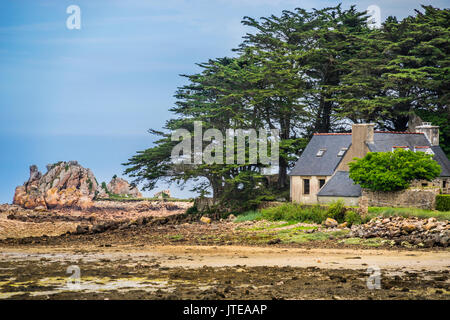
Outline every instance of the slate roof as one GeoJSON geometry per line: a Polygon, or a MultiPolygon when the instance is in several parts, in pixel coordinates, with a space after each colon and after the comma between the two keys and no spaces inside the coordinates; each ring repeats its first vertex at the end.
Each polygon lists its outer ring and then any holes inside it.
{"type": "Polygon", "coordinates": [[[414,150],[414,146],[430,146],[429,142],[425,135],[421,133],[400,133],[380,132],[376,131],[374,134],[374,144],[367,144],[370,151],[375,152],[388,152],[392,151],[392,146],[408,146],[410,150],[414,150]]]}
{"type": "Polygon", "coordinates": [[[317,195],[320,196],[348,197],[357,197],[361,196],[361,188],[358,184],[354,184],[353,180],[349,176],[349,172],[345,171],[337,171],[333,177],[324,185],[317,195]]]}
{"type": "Polygon", "coordinates": [[[351,141],[351,134],[315,134],[312,138],[292,170],[288,175],[299,176],[303,175],[308,176],[331,176],[334,172],[342,157],[336,156],[342,147],[349,148],[351,141]],[[321,157],[317,157],[316,154],[321,149],[326,149],[325,153],[321,157]]]}
{"type": "Polygon", "coordinates": [[[442,150],[440,146],[433,146],[431,148],[435,155],[434,155],[433,159],[436,160],[441,167],[441,172],[440,176],[445,177],[450,177],[450,162],[447,157],[443,150],[442,150]]]}

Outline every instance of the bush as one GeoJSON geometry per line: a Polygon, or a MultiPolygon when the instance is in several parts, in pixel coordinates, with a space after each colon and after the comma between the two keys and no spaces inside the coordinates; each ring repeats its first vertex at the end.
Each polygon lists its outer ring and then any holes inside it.
{"type": "Polygon", "coordinates": [[[331,203],[327,211],[327,217],[335,219],[337,221],[342,223],[344,220],[346,209],[343,201],[342,200],[338,200],[331,203]]]}
{"type": "Polygon", "coordinates": [[[437,195],[436,198],[436,210],[441,211],[450,211],[450,195],[437,195]]]}
{"type": "Polygon", "coordinates": [[[347,221],[348,226],[350,226],[354,224],[361,224],[362,222],[362,217],[356,212],[350,210],[346,212],[345,213],[345,217],[344,219],[346,223],[347,221]]]}
{"type": "Polygon", "coordinates": [[[322,208],[318,205],[310,207],[303,207],[302,205],[293,203],[287,203],[280,206],[267,208],[261,210],[261,218],[271,221],[290,221],[309,222],[320,223],[327,218],[327,211],[322,208]]]}
{"type": "Polygon", "coordinates": [[[198,212],[198,210],[196,206],[193,206],[191,207],[186,210],[186,214],[197,214],[198,212]]]}
{"type": "Polygon", "coordinates": [[[362,187],[375,191],[393,191],[402,190],[408,188],[411,182],[416,179],[420,180],[422,179],[430,181],[439,176],[441,169],[437,162],[432,159],[432,155],[429,155],[423,152],[416,152],[401,150],[397,150],[393,152],[370,152],[362,159],[355,158],[354,161],[349,163],[349,175],[351,179],[362,187]]]}
{"type": "Polygon", "coordinates": [[[304,222],[309,223],[321,223],[329,217],[341,222],[346,221],[349,225],[362,223],[362,217],[354,211],[347,211],[342,200],[331,204],[327,210],[322,206],[318,205],[310,206],[304,206],[300,204],[291,203],[287,203],[279,206],[266,208],[259,211],[249,211],[237,216],[235,222],[239,222],[253,220],[259,220],[264,219],[270,221],[304,222]]]}

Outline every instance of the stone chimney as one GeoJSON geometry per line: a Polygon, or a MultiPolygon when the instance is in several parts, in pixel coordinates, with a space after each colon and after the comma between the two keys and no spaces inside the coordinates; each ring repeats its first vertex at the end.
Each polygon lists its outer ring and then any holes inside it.
{"type": "Polygon", "coordinates": [[[439,144],[439,126],[434,126],[429,122],[423,122],[422,125],[416,127],[417,132],[419,132],[424,133],[428,140],[432,146],[438,146],[439,144]]]}
{"type": "Polygon", "coordinates": [[[367,144],[370,144],[374,142],[374,124],[368,123],[363,124],[352,124],[352,142],[353,156],[356,157],[361,158],[365,156],[367,152],[367,144]]]}

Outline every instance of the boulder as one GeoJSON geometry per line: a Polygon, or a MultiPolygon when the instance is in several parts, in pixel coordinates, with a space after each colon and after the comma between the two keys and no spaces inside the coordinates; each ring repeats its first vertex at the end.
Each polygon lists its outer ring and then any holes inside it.
{"type": "Polygon", "coordinates": [[[327,218],[324,222],[325,227],[329,228],[333,228],[338,226],[338,222],[334,219],[330,218],[327,218]]]}
{"type": "Polygon", "coordinates": [[[423,228],[428,231],[434,228],[436,228],[437,224],[433,222],[431,222],[429,221],[423,228]]]}
{"type": "Polygon", "coordinates": [[[345,228],[349,225],[348,224],[347,222],[344,222],[340,224],[337,226],[340,228],[345,228]]]}
{"type": "Polygon", "coordinates": [[[202,223],[209,224],[211,223],[211,218],[204,216],[202,216],[200,220],[202,223]]]}
{"type": "Polygon", "coordinates": [[[47,165],[47,171],[43,176],[38,170],[37,166],[33,165],[30,168],[30,178],[23,186],[16,187],[13,203],[29,209],[40,207],[45,209],[50,208],[80,206],[86,208],[90,206],[96,194],[97,182],[91,170],[83,167],[75,161],[61,162],[53,164],[47,165]]]}
{"type": "Polygon", "coordinates": [[[154,198],[162,199],[165,198],[170,198],[171,196],[170,190],[168,188],[167,190],[163,190],[154,194],[154,198]]]}
{"type": "Polygon", "coordinates": [[[76,228],[75,234],[84,234],[89,232],[89,226],[85,225],[78,225],[76,228]]]}
{"type": "Polygon", "coordinates": [[[410,233],[416,230],[417,228],[418,227],[414,224],[410,223],[404,223],[402,226],[402,230],[408,233],[410,233]]]}
{"type": "Polygon", "coordinates": [[[443,236],[445,237],[441,237],[440,240],[440,244],[445,247],[446,247],[450,244],[449,243],[450,238],[447,236],[443,236]]]}
{"type": "Polygon", "coordinates": [[[133,198],[142,198],[142,194],[135,185],[131,184],[127,181],[125,179],[114,176],[110,182],[106,186],[103,184],[98,186],[97,189],[98,198],[108,198],[111,194],[115,195],[132,197],[133,198]]]}

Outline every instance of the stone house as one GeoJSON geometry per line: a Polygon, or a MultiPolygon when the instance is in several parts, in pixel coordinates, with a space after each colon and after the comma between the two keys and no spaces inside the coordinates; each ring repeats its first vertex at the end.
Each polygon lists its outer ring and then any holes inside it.
{"type": "Polygon", "coordinates": [[[290,178],[290,201],[307,204],[328,203],[341,198],[348,206],[356,206],[362,194],[361,187],[350,179],[348,163],[355,157],[362,158],[369,152],[385,152],[392,151],[398,148],[408,149],[414,151],[421,151],[433,154],[433,159],[438,162],[442,169],[440,177],[433,182],[423,181],[414,181],[414,186],[426,187],[431,186],[437,186],[445,193],[449,193],[450,175],[450,162],[439,145],[439,126],[433,126],[429,123],[425,123],[415,128],[417,132],[386,132],[374,130],[374,124],[353,124],[351,133],[316,133],[289,174],[290,178]]]}

